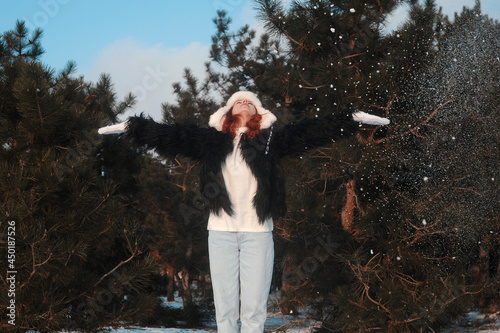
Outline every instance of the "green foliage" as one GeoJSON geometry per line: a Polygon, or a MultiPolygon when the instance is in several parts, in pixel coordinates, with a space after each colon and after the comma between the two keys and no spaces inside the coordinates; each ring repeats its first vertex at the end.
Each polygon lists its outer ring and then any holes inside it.
{"type": "MultiPolygon", "coordinates": [[[[384,35],[381,31],[387,15],[399,4],[395,1],[318,1],[294,2],[287,11],[279,1],[257,1],[262,20],[273,38],[263,34],[260,45],[276,45],[272,53],[257,62],[256,42],[250,42],[251,33],[244,29],[235,34],[229,32],[229,20],[224,13],[219,13],[218,33],[214,41],[213,60],[230,70],[226,92],[236,85],[255,90],[281,121],[320,116],[350,105],[371,113],[388,116],[392,122],[388,128],[364,128],[355,140],[334,144],[285,161],[289,211],[285,218],[274,222],[277,241],[277,266],[283,282],[281,306],[284,313],[303,311],[312,305],[323,324],[321,330],[349,332],[369,331],[376,328],[391,332],[432,330],[448,323],[473,307],[498,306],[498,217],[498,196],[493,190],[497,178],[498,114],[494,106],[498,97],[497,85],[490,80],[498,70],[496,24],[481,14],[479,3],[472,10],[466,10],[451,23],[437,11],[434,1],[412,2],[408,21],[393,33],[384,35]],[[270,79],[260,72],[261,68],[273,75],[270,79]]],[[[217,77],[217,89],[225,78],[209,72],[210,78],[217,77]]]]}
{"type": "MultiPolygon", "coordinates": [[[[153,260],[145,254],[136,211],[128,206],[130,198],[119,194],[116,179],[103,177],[106,172],[99,162],[100,156],[112,148],[98,136],[96,129],[113,119],[124,109],[116,100],[109,77],[103,75],[98,83],[91,84],[72,76],[75,66],[71,62],[59,75],[38,60],[41,53],[40,38],[41,32],[37,30],[30,38],[23,23],[18,22],[16,29],[3,35],[1,42],[3,52],[0,56],[0,141],[0,196],[2,220],[0,224],[3,243],[8,241],[8,221],[15,223],[15,249],[15,259],[8,270],[15,270],[15,298],[2,292],[0,313],[4,319],[7,313],[6,304],[15,299],[15,327],[2,321],[1,329],[28,330],[95,329],[133,319],[144,305],[156,301],[143,293],[154,265],[153,260]]],[[[141,158],[136,154],[129,154],[128,162],[133,163],[141,158]]],[[[1,246],[0,254],[3,258],[7,258],[7,246],[1,246]]],[[[2,260],[2,271],[7,272],[6,262],[2,260]]],[[[2,286],[8,283],[2,277],[2,286]]]]}
{"type": "MultiPolygon", "coordinates": [[[[365,125],[354,139],[332,144],[282,161],[287,175],[288,214],[274,223],[276,245],[275,286],[283,292],[278,304],[284,314],[313,310],[309,315],[321,322],[320,331],[364,332],[376,329],[388,332],[436,331],[471,309],[498,310],[499,277],[498,160],[499,153],[498,116],[499,25],[481,13],[480,4],[457,15],[452,23],[437,10],[434,1],[410,1],[410,18],[393,33],[382,32],[388,16],[403,0],[296,1],[286,10],[281,1],[261,0],[255,2],[268,33],[259,36],[247,26],[232,32],[230,17],[222,10],[214,20],[216,28],[205,80],[199,80],[186,68],[183,83],[174,83],[175,103],[162,105],[164,122],[190,122],[204,127],[210,116],[235,90],[252,89],[282,123],[325,115],[349,106],[392,119],[384,129],[365,125]]],[[[3,236],[7,231],[6,221],[16,221],[17,288],[19,328],[58,329],[66,327],[93,330],[123,322],[168,325],[181,321],[187,326],[200,326],[211,302],[206,241],[206,214],[198,187],[199,165],[186,159],[163,159],[132,146],[122,136],[97,137],[96,128],[114,121],[134,102],[133,96],[117,102],[110,77],[103,75],[96,84],[72,77],[75,65],[71,63],[58,74],[39,63],[41,30],[29,34],[20,22],[0,39],[0,182],[1,208],[5,218],[0,225],[3,236]],[[184,300],[182,312],[158,306],[157,292],[172,298],[176,286],[184,300]],[[153,270],[158,278],[166,277],[169,286],[148,283],[153,270]]],[[[6,257],[6,247],[0,248],[0,256],[6,257]]]]}

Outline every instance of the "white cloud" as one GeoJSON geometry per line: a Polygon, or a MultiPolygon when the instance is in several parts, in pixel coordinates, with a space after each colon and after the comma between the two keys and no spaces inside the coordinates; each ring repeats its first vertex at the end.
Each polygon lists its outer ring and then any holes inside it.
{"type": "Polygon", "coordinates": [[[409,6],[408,4],[404,4],[397,7],[392,13],[388,15],[385,22],[385,26],[383,30],[384,33],[389,33],[399,28],[408,18],[408,14],[409,6]]]}
{"type": "MultiPolygon", "coordinates": [[[[109,45],[100,52],[90,69],[81,71],[87,80],[96,81],[101,73],[110,73],[117,95],[121,99],[130,92],[137,96],[138,101],[134,108],[126,113],[122,119],[132,115],[144,112],[158,121],[162,120],[161,104],[165,102],[174,103],[175,99],[172,87],[173,82],[184,82],[184,68],[190,68],[194,76],[201,80],[205,78],[205,68],[204,63],[208,61],[209,50],[210,46],[199,43],[193,43],[183,48],[169,48],[161,44],[148,46],[133,38],[120,39],[109,45]]],[[[229,15],[233,17],[232,30],[236,30],[245,24],[249,24],[252,29],[256,30],[258,35],[263,33],[264,29],[255,18],[256,12],[254,3],[246,2],[240,11],[234,10],[237,4],[241,4],[241,0],[226,0],[234,7],[230,7],[229,15]]],[[[463,6],[473,7],[476,0],[457,0],[453,1],[437,0],[437,6],[443,6],[443,12],[453,19],[455,11],[461,12],[463,6]]],[[[387,19],[385,31],[391,31],[398,28],[407,18],[408,5],[402,5],[387,19]]],[[[491,0],[485,0],[486,4],[491,0]]]]}
{"type": "MultiPolygon", "coordinates": [[[[448,16],[452,22],[454,18],[456,13],[461,13],[464,7],[473,8],[475,5],[475,0],[456,0],[452,1],[446,0],[436,0],[436,6],[438,9],[442,6],[442,13],[448,16]]],[[[390,33],[400,27],[408,18],[408,13],[409,7],[408,3],[400,6],[388,16],[385,27],[384,32],[390,33]]],[[[424,0],[420,0],[420,3],[423,4],[424,0]]],[[[485,13],[484,9],[485,7],[483,4],[483,13],[485,13]]]]}
{"type": "Polygon", "coordinates": [[[194,76],[201,80],[206,77],[204,64],[209,58],[209,46],[198,43],[193,43],[184,48],[168,48],[160,44],[149,47],[132,38],[117,41],[103,49],[90,69],[83,74],[87,79],[96,82],[101,73],[107,73],[111,75],[115,90],[120,100],[130,92],[137,96],[137,104],[121,118],[125,118],[143,112],[158,121],[162,120],[161,104],[165,102],[174,103],[175,99],[172,87],[173,82],[184,82],[184,68],[190,68],[194,76]]]}

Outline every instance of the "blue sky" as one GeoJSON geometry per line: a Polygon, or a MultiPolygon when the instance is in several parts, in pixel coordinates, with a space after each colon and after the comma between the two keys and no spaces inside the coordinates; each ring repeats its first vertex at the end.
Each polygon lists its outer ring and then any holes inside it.
{"type": "MultiPolygon", "coordinates": [[[[46,52],[42,59],[48,66],[60,71],[69,60],[76,61],[79,75],[83,75],[87,80],[96,81],[102,72],[109,73],[112,77],[118,97],[125,96],[129,91],[137,95],[138,103],[127,115],[131,115],[144,111],[157,120],[161,120],[161,102],[174,102],[171,85],[175,82],[182,81],[183,68],[190,67],[196,77],[204,78],[204,64],[208,59],[211,37],[216,32],[212,20],[216,15],[217,10],[224,8],[233,19],[233,29],[248,24],[258,31],[262,31],[255,18],[254,4],[253,0],[149,0],[145,1],[133,0],[0,0],[0,33],[14,28],[16,20],[24,20],[30,29],[38,26],[44,30],[42,44],[46,52]]],[[[437,4],[443,7],[443,12],[451,17],[465,6],[472,7],[476,0],[437,0],[437,4]]],[[[481,0],[483,12],[496,19],[500,19],[500,0],[481,0]]],[[[405,17],[406,7],[402,7],[393,15],[388,28],[395,28],[405,17]]],[[[292,0],[282,0],[288,3],[292,0]]]]}
{"type": "Polygon", "coordinates": [[[47,52],[44,60],[55,66],[60,66],[70,59],[76,59],[81,67],[89,67],[105,47],[121,39],[132,38],[142,43],[145,47],[161,44],[170,48],[183,47],[195,42],[210,44],[210,37],[214,30],[212,20],[218,9],[225,9],[231,14],[240,15],[249,1],[237,0],[208,1],[202,0],[177,1],[173,0],[150,0],[144,1],[130,0],[1,0],[0,28],[2,32],[13,28],[17,19],[25,21],[30,28],[41,27],[44,31],[43,44],[47,52]]]}

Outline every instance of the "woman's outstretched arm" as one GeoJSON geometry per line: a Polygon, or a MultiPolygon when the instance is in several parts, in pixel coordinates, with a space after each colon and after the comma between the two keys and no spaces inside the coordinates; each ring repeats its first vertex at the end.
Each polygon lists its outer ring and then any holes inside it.
{"type": "Polygon", "coordinates": [[[305,151],[306,150],[322,146],[332,142],[351,137],[358,131],[361,123],[373,125],[386,125],[390,123],[388,119],[368,114],[360,111],[347,109],[337,113],[318,118],[307,119],[294,123],[290,123],[284,126],[283,130],[277,131],[274,143],[282,155],[287,155],[305,151]]]}
{"type": "Polygon", "coordinates": [[[149,117],[147,118],[142,115],[129,118],[126,122],[101,128],[97,131],[101,134],[115,134],[124,133],[133,143],[148,149],[153,149],[159,154],[165,157],[174,157],[179,155],[198,160],[201,158],[209,129],[187,124],[166,124],[158,123],[149,117]]]}

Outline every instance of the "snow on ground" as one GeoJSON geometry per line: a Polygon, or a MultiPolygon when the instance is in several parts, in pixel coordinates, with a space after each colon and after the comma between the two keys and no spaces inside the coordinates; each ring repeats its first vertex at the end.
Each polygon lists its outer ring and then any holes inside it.
{"type": "MultiPolygon", "coordinates": [[[[303,315],[295,316],[288,315],[284,317],[279,311],[276,305],[276,301],[279,295],[273,293],[270,298],[269,305],[269,311],[265,326],[265,332],[272,332],[301,333],[307,333],[319,324],[303,315]]],[[[462,319],[459,323],[439,333],[471,333],[475,332],[486,333],[500,333],[500,312],[491,318],[476,312],[472,312],[462,319]]],[[[111,330],[110,333],[201,333],[216,332],[216,327],[215,323],[211,323],[205,328],[192,329],[178,328],[163,328],[141,327],[124,327],[111,330]]],[[[182,300],[177,297],[175,302],[168,302],[164,299],[165,306],[178,308],[182,306],[182,300]]]]}
{"type": "MultiPolygon", "coordinates": [[[[283,316],[279,310],[277,304],[277,300],[279,297],[279,293],[272,293],[270,296],[268,306],[268,316],[265,325],[265,332],[271,332],[275,331],[291,333],[308,333],[317,323],[303,315],[294,316],[290,315],[283,316]]],[[[200,333],[217,332],[215,322],[207,324],[207,327],[195,329],[177,328],[163,328],[141,327],[126,327],[110,330],[111,333],[200,333]]],[[[176,297],[176,301],[167,303],[166,298],[162,298],[164,305],[173,308],[182,308],[182,300],[180,297],[176,297]]]]}
{"type": "Polygon", "coordinates": [[[500,333],[500,313],[490,316],[486,316],[477,312],[471,312],[461,320],[459,324],[454,325],[450,328],[441,333],[470,333],[474,332],[489,333],[500,333]]]}

